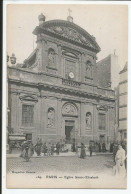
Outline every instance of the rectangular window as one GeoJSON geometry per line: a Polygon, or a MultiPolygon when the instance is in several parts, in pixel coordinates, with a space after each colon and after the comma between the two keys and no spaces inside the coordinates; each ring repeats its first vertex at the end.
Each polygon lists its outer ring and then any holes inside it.
{"type": "Polygon", "coordinates": [[[22,108],[22,126],[28,127],[32,127],[33,125],[34,110],[34,106],[32,105],[24,105],[23,103],[22,108]]]}
{"type": "Polygon", "coordinates": [[[99,130],[105,130],[106,128],[106,115],[101,113],[99,113],[99,130]]]}

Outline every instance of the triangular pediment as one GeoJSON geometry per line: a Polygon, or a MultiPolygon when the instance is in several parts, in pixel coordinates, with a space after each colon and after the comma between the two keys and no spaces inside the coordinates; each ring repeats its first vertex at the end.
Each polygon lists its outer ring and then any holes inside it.
{"type": "Polygon", "coordinates": [[[66,21],[62,20],[51,20],[53,21],[48,21],[44,23],[39,26],[36,27],[33,33],[36,35],[40,33],[45,33],[55,35],[60,37],[58,38],[63,38],[65,41],[65,38],[68,42],[68,40],[78,43],[91,49],[95,50],[96,53],[100,51],[100,47],[99,46],[95,40],[96,39],[83,29],[77,25],[71,22],[66,21]]]}

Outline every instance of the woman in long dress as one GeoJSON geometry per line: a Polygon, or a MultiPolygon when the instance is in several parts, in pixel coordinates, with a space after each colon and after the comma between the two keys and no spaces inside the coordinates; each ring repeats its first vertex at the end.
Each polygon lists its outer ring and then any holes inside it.
{"type": "Polygon", "coordinates": [[[81,144],[81,151],[80,158],[84,159],[86,155],[85,148],[85,146],[82,142],[81,144]]]}
{"type": "Polygon", "coordinates": [[[118,150],[115,157],[116,167],[116,176],[123,177],[127,176],[126,175],[125,163],[126,155],[125,151],[120,144],[118,147],[118,150]]]}

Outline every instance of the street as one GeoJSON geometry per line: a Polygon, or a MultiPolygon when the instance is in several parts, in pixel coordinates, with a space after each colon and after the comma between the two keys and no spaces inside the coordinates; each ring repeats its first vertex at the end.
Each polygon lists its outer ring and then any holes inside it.
{"type": "Polygon", "coordinates": [[[49,156],[51,157],[45,156],[46,157],[31,158],[28,163],[22,158],[21,157],[13,158],[7,158],[7,170],[8,172],[17,171],[35,171],[35,173],[54,172],[58,172],[56,171],[62,172],[79,173],[85,173],[85,172],[98,174],[104,172],[104,173],[112,175],[113,174],[113,170],[112,169],[114,165],[112,155],[105,154],[101,155],[96,155],[91,157],[87,156],[85,159],[81,159],[77,156],[61,157],[55,157],[49,156]]]}

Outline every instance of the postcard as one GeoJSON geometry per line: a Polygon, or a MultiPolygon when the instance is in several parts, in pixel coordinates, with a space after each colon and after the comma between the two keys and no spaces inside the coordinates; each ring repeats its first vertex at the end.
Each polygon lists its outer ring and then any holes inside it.
{"type": "Polygon", "coordinates": [[[37,188],[85,188],[89,189],[102,188],[126,189],[127,185],[127,120],[128,51],[128,5],[108,4],[19,4],[8,4],[6,8],[6,18],[7,26],[6,31],[7,57],[6,61],[7,77],[6,116],[6,186],[8,189],[37,188]]]}

